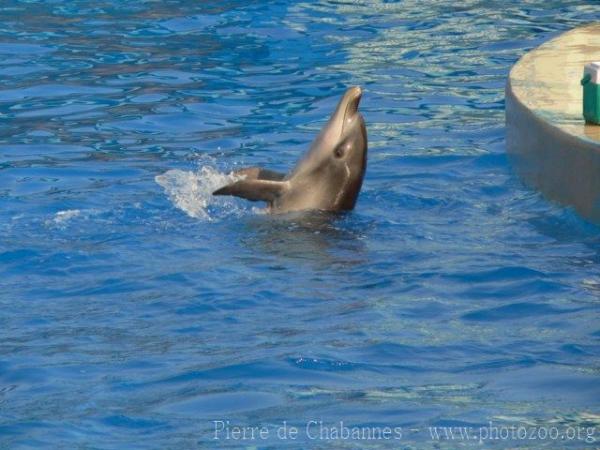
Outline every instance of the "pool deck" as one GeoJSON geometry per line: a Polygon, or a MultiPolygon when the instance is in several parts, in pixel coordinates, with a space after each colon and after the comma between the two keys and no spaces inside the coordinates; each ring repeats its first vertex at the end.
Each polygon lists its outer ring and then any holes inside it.
{"type": "Polygon", "coordinates": [[[516,171],[527,184],[541,191],[547,198],[572,207],[585,218],[600,225],[600,125],[586,124],[582,115],[582,87],[579,82],[583,76],[583,68],[586,63],[600,60],[600,22],[579,27],[564,33],[524,55],[514,66],[509,75],[506,87],[506,117],[507,149],[516,171]]]}

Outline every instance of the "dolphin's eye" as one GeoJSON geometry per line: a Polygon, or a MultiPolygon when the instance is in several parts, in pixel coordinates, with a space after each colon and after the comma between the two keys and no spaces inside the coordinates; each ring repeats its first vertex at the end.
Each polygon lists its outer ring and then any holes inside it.
{"type": "Polygon", "coordinates": [[[346,145],[342,145],[344,144],[337,146],[334,151],[334,154],[336,158],[341,158],[343,157],[345,153],[346,145]]]}

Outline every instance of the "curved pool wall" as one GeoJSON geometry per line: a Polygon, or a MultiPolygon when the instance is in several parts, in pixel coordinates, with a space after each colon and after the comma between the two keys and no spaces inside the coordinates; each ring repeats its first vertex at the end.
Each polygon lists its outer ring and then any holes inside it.
{"type": "Polygon", "coordinates": [[[506,88],[506,102],[507,148],[518,174],[530,185],[540,190],[547,198],[575,208],[582,216],[600,225],[600,125],[585,123],[582,112],[582,88],[580,84],[584,65],[600,58],[600,23],[585,25],[564,33],[523,56],[515,65],[509,75],[506,88]]]}
{"type": "Polygon", "coordinates": [[[267,426],[273,434],[285,420],[303,433],[287,448],[459,448],[459,443],[430,436],[431,426],[486,427],[531,426],[549,434],[548,425],[579,440],[494,441],[477,444],[477,448],[589,448],[598,445],[600,394],[598,385],[600,266],[600,228],[522,184],[507,162],[503,90],[509,70],[521,55],[563,32],[600,18],[596,0],[343,2],[243,1],[4,0],[0,9],[0,253],[0,449],[145,449],[282,448],[282,441],[272,434],[268,441],[214,441],[214,420],[230,420],[232,425],[267,426]],[[214,199],[209,195],[234,167],[259,165],[285,171],[302,155],[349,85],[364,86],[361,107],[369,132],[369,165],[356,209],[331,221],[321,216],[269,217],[240,199],[214,199]],[[330,425],[403,427],[402,440],[333,442],[310,440],[303,431],[314,420],[330,425]]]}

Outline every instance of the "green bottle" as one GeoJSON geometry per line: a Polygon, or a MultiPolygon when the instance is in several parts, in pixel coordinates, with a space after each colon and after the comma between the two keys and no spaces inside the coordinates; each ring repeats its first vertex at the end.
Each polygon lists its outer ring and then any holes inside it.
{"type": "Polygon", "coordinates": [[[584,76],[581,82],[583,89],[583,115],[587,123],[600,124],[600,62],[592,62],[584,66],[584,76]]]}

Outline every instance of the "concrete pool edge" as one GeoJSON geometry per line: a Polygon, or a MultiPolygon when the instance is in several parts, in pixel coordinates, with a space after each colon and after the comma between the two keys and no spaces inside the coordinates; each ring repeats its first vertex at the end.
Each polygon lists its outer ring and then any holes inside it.
{"type": "Polygon", "coordinates": [[[506,125],[506,147],[513,167],[526,184],[541,191],[546,198],[574,208],[585,219],[600,225],[600,134],[600,126],[585,125],[582,116],[579,120],[575,112],[581,109],[581,98],[579,82],[583,69],[582,61],[600,58],[600,24],[588,24],[562,34],[523,56],[513,67],[508,77],[505,91],[506,125]],[[592,32],[594,40],[590,55],[590,45],[580,46],[577,40],[580,34],[586,35],[592,32]],[[580,50],[575,59],[572,54],[580,50]],[[576,72],[579,76],[573,79],[576,72]]]}

